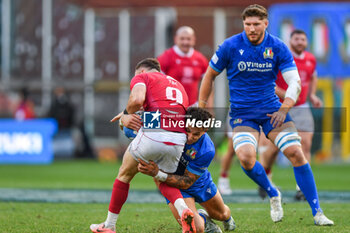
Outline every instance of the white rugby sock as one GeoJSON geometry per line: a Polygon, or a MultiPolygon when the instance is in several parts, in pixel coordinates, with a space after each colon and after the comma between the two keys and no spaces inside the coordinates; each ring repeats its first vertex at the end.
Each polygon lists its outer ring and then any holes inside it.
{"type": "Polygon", "coordinates": [[[185,202],[183,198],[178,198],[174,203],[174,205],[178,212],[180,217],[181,217],[184,210],[185,209],[189,208],[188,207],[185,202]]]}
{"type": "Polygon", "coordinates": [[[111,213],[113,212],[108,211],[107,219],[106,219],[105,223],[105,227],[109,228],[110,227],[114,227],[116,224],[117,219],[119,215],[120,214],[111,213]]]}

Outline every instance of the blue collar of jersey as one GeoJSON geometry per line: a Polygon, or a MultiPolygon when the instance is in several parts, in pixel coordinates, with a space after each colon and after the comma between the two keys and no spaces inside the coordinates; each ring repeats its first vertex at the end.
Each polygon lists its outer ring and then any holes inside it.
{"type": "Polygon", "coordinates": [[[267,39],[267,38],[269,35],[266,29],[265,32],[264,39],[260,44],[256,45],[253,45],[249,40],[244,30],[242,34],[243,34],[243,36],[244,42],[249,46],[251,46],[257,48],[262,47],[265,43],[267,39]]]}

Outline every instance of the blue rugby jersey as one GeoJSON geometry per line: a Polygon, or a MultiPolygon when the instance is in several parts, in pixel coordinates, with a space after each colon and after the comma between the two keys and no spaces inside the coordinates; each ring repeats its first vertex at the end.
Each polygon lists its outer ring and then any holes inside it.
{"type": "Polygon", "coordinates": [[[211,139],[206,132],[197,142],[190,145],[186,144],[180,161],[179,166],[175,174],[183,175],[185,169],[192,173],[200,176],[195,182],[189,189],[198,188],[202,187],[205,183],[213,181],[208,170],[208,167],[213,159],[215,155],[215,148],[213,143],[211,139]]]}
{"type": "Polygon", "coordinates": [[[279,39],[266,31],[263,42],[258,45],[253,45],[248,39],[244,31],[225,40],[219,47],[211,59],[210,64],[211,68],[220,73],[226,68],[229,82],[231,110],[231,117],[236,118],[243,115],[248,119],[265,118],[266,113],[279,108],[281,104],[275,92],[275,82],[279,69],[282,73],[290,70],[297,69],[292,55],[287,46],[279,39]]]}

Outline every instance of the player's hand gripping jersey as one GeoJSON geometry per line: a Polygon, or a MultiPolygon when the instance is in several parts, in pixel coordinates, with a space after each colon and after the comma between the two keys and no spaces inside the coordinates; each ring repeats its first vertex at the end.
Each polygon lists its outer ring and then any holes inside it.
{"type": "Polygon", "coordinates": [[[130,90],[136,85],[146,85],[146,98],[144,103],[143,108],[145,112],[156,112],[158,109],[161,114],[160,118],[161,120],[160,124],[161,128],[168,131],[186,133],[185,128],[178,125],[180,124],[170,124],[169,121],[176,122],[180,121],[184,121],[184,119],[188,105],[188,98],[186,93],[182,85],[177,81],[171,77],[157,72],[152,72],[148,73],[143,73],[135,76],[131,81],[130,86],[130,90]],[[162,124],[165,122],[167,124],[162,124]]]}
{"type": "Polygon", "coordinates": [[[292,55],[287,46],[278,38],[265,32],[265,36],[263,42],[258,45],[253,45],[248,39],[244,31],[225,40],[223,44],[218,49],[210,61],[210,66],[216,71],[220,73],[226,68],[227,70],[227,77],[229,81],[231,111],[230,116],[236,119],[242,117],[246,119],[267,119],[266,113],[277,111],[281,105],[275,91],[275,83],[276,77],[279,71],[285,72],[296,68],[292,55]]]}

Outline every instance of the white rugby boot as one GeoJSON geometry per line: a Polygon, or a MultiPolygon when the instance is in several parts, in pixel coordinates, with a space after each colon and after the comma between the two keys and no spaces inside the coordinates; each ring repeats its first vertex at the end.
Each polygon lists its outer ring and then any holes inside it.
{"type": "Polygon", "coordinates": [[[91,224],[90,226],[90,230],[95,233],[103,232],[106,233],[115,233],[115,226],[113,226],[109,228],[105,226],[105,223],[101,223],[99,224],[91,224]]]}
{"type": "Polygon", "coordinates": [[[314,217],[314,221],[315,225],[322,226],[329,226],[334,225],[334,222],[326,217],[323,212],[319,211],[318,211],[314,217]]]}
{"type": "Polygon", "coordinates": [[[223,220],[224,230],[227,231],[234,231],[236,227],[235,222],[232,216],[231,216],[229,221],[228,222],[224,221],[223,220]]]}
{"type": "Polygon", "coordinates": [[[212,220],[206,210],[202,209],[198,209],[198,213],[204,215],[206,219],[205,225],[205,229],[204,232],[207,233],[222,233],[222,231],[218,225],[212,220]]]}
{"type": "Polygon", "coordinates": [[[278,194],[279,195],[271,198],[270,199],[270,211],[271,219],[275,222],[277,222],[282,221],[283,215],[283,210],[281,202],[281,194],[277,189],[278,194]]]}

